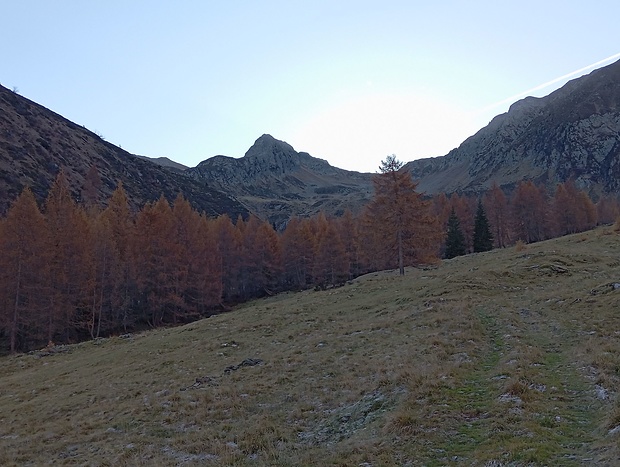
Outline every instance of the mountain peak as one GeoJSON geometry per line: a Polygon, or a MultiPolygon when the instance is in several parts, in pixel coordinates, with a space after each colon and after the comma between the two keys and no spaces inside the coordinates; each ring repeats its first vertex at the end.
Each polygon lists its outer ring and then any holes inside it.
{"type": "Polygon", "coordinates": [[[293,147],[287,143],[276,139],[272,136],[268,134],[264,134],[258,138],[253,145],[249,148],[244,157],[246,158],[259,157],[263,157],[267,155],[273,155],[278,154],[289,155],[297,154],[293,147]]]}

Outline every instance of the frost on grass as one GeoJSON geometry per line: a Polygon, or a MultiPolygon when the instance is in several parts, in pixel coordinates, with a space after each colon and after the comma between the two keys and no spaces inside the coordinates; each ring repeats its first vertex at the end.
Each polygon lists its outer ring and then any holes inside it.
{"type": "Polygon", "coordinates": [[[313,430],[305,431],[298,434],[300,440],[305,443],[318,445],[325,444],[331,444],[339,442],[352,436],[359,430],[363,429],[386,412],[391,405],[391,401],[380,391],[375,391],[364,396],[359,400],[352,404],[343,406],[327,412],[327,418],[323,419],[313,430]]]}
{"type": "Polygon", "coordinates": [[[179,465],[191,462],[200,462],[215,461],[219,460],[219,456],[212,454],[193,454],[181,451],[175,450],[169,447],[164,447],[162,450],[163,453],[174,460],[179,465]]]}

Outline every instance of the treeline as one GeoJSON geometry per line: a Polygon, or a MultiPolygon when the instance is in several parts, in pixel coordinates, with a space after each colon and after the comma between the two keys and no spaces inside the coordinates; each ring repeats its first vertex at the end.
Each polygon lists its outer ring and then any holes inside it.
{"type": "Polygon", "coordinates": [[[537,185],[530,181],[521,181],[509,196],[495,184],[483,196],[460,196],[456,193],[449,196],[442,194],[433,198],[433,211],[440,219],[445,233],[448,229],[448,222],[453,209],[463,233],[466,245],[466,252],[474,252],[474,234],[477,205],[480,201],[490,226],[494,247],[506,247],[519,241],[531,243],[591,229],[597,225],[614,223],[620,215],[620,204],[617,197],[609,195],[600,197],[595,204],[586,192],[577,188],[572,180],[557,185],[554,192],[549,193],[544,185],[537,185]]]}
{"type": "MultiPolygon", "coordinates": [[[[32,194],[28,188],[15,200],[4,219],[0,220],[0,343],[11,353],[40,347],[48,343],[67,343],[150,327],[183,323],[225,310],[231,304],[283,291],[333,287],[366,272],[431,262],[442,256],[448,218],[452,208],[461,220],[465,238],[471,239],[477,199],[455,195],[423,199],[408,175],[398,178],[393,170],[377,176],[375,199],[359,216],[348,212],[338,219],[321,214],[307,219],[292,218],[283,232],[276,232],[271,224],[254,217],[232,221],[226,215],[213,220],[195,211],[181,194],[171,204],[163,197],[132,214],[122,184],[114,191],[105,209],[77,204],[71,196],[65,176],[60,173],[41,209],[32,194]]],[[[618,201],[604,197],[596,206],[570,183],[559,186],[554,197],[546,197],[541,188],[523,182],[509,199],[495,186],[483,199],[496,246],[503,247],[519,239],[529,242],[593,227],[598,222],[612,222],[618,215],[618,201]]]]}
{"type": "MultiPolygon", "coordinates": [[[[78,205],[71,196],[65,175],[61,172],[55,181],[43,206],[39,207],[31,191],[27,189],[15,200],[0,225],[0,345],[12,352],[40,347],[50,343],[67,343],[145,328],[188,322],[224,310],[232,304],[283,291],[338,285],[367,271],[387,268],[394,264],[384,229],[367,218],[355,217],[349,212],[338,219],[320,215],[310,219],[291,219],[285,231],[276,233],[271,224],[256,217],[232,220],[226,216],[213,219],[196,212],[181,194],[171,204],[163,197],[132,214],[123,186],[119,185],[102,211],[89,202],[78,205]]],[[[421,250],[407,256],[409,261],[422,260],[434,254],[421,250]]],[[[83,191],[82,200],[95,199],[93,195],[83,191]]],[[[85,190],[93,189],[91,182],[85,190]]]]}

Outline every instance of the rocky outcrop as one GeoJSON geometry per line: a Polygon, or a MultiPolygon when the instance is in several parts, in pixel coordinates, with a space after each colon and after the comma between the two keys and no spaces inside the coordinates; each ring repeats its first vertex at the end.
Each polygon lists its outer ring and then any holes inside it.
{"type": "Polygon", "coordinates": [[[551,186],[572,178],[581,186],[593,192],[614,192],[620,189],[620,61],[568,83],[558,90],[543,98],[528,97],[513,104],[507,113],[495,117],[488,125],[445,156],[414,161],[407,164],[416,179],[420,180],[420,189],[429,193],[461,191],[478,192],[485,190],[494,182],[509,187],[526,178],[551,186]]]}

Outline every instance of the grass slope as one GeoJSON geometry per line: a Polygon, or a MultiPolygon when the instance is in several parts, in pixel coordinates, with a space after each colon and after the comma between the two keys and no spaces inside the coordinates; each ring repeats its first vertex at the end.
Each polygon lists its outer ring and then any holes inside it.
{"type": "Polygon", "coordinates": [[[51,349],[0,359],[0,465],[76,464],[99,465],[371,465],[614,465],[619,461],[620,412],[616,391],[620,376],[620,289],[620,237],[608,228],[528,246],[525,250],[508,249],[457,258],[430,269],[410,269],[404,278],[389,272],[367,275],[337,290],[283,294],[245,305],[231,312],[181,327],[51,349]]]}

